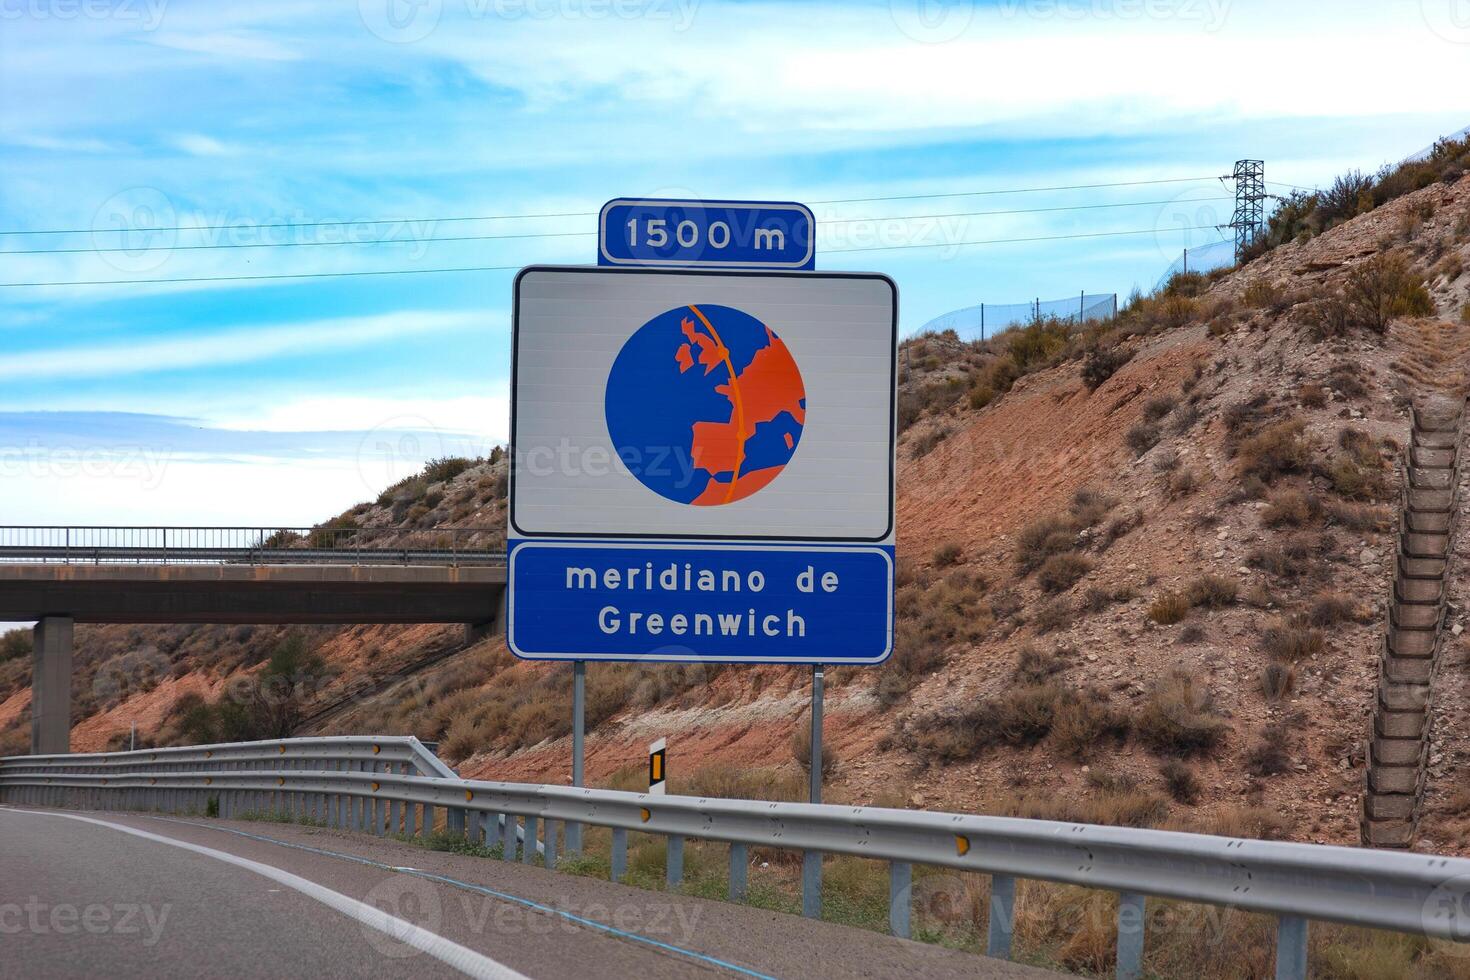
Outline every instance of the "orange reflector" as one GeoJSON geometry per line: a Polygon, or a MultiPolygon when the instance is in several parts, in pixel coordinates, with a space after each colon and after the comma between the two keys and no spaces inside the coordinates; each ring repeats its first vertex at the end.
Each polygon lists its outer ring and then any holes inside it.
{"type": "Polygon", "coordinates": [[[150,785],[153,785],[157,783],[157,779],[156,778],[152,778],[151,780],[150,778],[150,785]]]}
{"type": "Polygon", "coordinates": [[[373,747],[373,755],[380,754],[381,750],[380,746],[375,744],[373,747]]]}
{"type": "Polygon", "coordinates": [[[640,808],[641,818],[643,822],[648,822],[651,818],[651,811],[645,808],[640,808]]]}
{"type": "Polygon", "coordinates": [[[284,785],[285,781],[283,777],[278,777],[278,785],[284,785]]]}
{"type": "Polygon", "coordinates": [[[279,745],[278,748],[280,754],[285,754],[287,748],[283,745],[279,745]]]}
{"type": "Polygon", "coordinates": [[[465,793],[465,797],[466,801],[472,801],[474,797],[472,791],[466,789],[465,793]]]}
{"type": "Polygon", "coordinates": [[[208,777],[205,778],[206,785],[212,785],[212,778],[208,777]]]}
{"type": "Polygon", "coordinates": [[[211,758],[212,758],[212,750],[209,750],[205,752],[206,759],[211,758]]]}
{"type": "Polygon", "coordinates": [[[373,792],[377,792],[380,788],[380,784],[376,781],[371,784],[373,792]]]}
{"type": "Polygon", "coordinates": [[[970,842],[967,837],[960,835],[956,835],[955,840],[957,853],[960,857],[966,855],[970,849],[970,842]]]}

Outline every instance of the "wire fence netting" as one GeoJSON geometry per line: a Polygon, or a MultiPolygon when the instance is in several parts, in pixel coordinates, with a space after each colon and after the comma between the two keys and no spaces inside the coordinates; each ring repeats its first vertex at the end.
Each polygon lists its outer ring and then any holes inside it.
{"type": "Polygon", "coordinates": [[[1099,294],[1082,293],[1065,299],[1045,300],[1039,299],[1023,303],[995,304],[985,303],[949,312],[933,319],[920,328],[919,333],[953,330],[962,341],[983,340],[1010,327],[1027,324],[1036,320],[1053,318],[1061,321],[1079,323],[1110,318],[1116,313],[1117,298],[1115,293],[1099,294]]]}

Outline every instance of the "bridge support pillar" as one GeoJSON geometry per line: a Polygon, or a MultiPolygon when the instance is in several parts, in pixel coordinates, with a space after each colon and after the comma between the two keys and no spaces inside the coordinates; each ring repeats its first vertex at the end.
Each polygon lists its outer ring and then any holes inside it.
{"type": "Polygon", "coordinates": [[[31,754],[68,754],[71,722],[74,623],[71,617],[54,617],[42,618],[34,628],[34,660],[32,689],[32,727],[31,754]]]}

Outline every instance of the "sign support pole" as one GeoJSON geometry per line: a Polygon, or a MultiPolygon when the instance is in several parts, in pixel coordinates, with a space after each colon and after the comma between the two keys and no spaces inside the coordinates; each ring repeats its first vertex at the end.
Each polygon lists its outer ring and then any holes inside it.
{"type": "Polygon", "coordinates": [[[822,787],[822,745],[824,682],[824,668],[820,663],[812,666],[810,778],[810,803],[821,803],[822,787]]]}
{"type": "MultiPolygon", "coordinates": [[[[584,786],[585,689],[586,661],[578,660],[573,662],[573,720],[572,743],[572,786],[577,787],[584,786]]],[[[573,822],[568,824],[566,830],[566,844],[570,854],[581,854],[581,824],[573,822]]]]}
{"type": "MultiPolygon", "coordinates": [[[[820,664],[812,664],[812,681],[810,773],[810,803],[820,803],[822,786],[822,746],[824,667],[820,664]]],[[[821,918],[822,853],[818,851],[804,851],[803,855],[801,895],[803,916],[810,918],[821,918]]]]}

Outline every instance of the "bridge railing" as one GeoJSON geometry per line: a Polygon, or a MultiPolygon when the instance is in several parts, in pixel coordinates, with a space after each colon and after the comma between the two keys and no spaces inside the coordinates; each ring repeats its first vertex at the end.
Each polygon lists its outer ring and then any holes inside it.
{"type": "Polygon", "coordinates": [[[0,562],[87,564],[241,564],[388,563],[415,564],[504,564],[504,529],[484,527],[419,529],[346,527],[292,527],[38,526],[0,526],[0,562]]]}
{"type": "Polygon", "coordinates": [[[910,932],[912,866],[917,863],[991,876],[987,953],[1009,958],[1017,878],[1111,890],[1118,894],[1117,973],[1132,978],[1141,972],[1147,900],[1160,898],[1235,908],[1277,917],[1276,976],[1306,977],[1308,921],[1328,921],[1461,942],[1470,940],[1470,859],[1046,821],[879,808],[702,798],[460,779],[446,769],[425,773],[412,740],[359,737],[305,739],[79,756],[0,758],[0,799],[12,804],[250,815],[274,815],[378,834],[429,834],[441,809],[447,831],[500,850],[503,860],[532,861],[539,852],[553,869],[564,842],[580,842],[583,824],[611,829],[611,877],[626,875],[628,831],[661,835],[666,839],[668,885],[676,888],[682,879],[684,841],[691,838],[729,843],[729,897],[744,899],[750,847],[803,851],[802,904],[805,915],[820,915],[821,857],[828,853],[887,861],[890,869],[890,927],[900,937],[910,932]]]}

